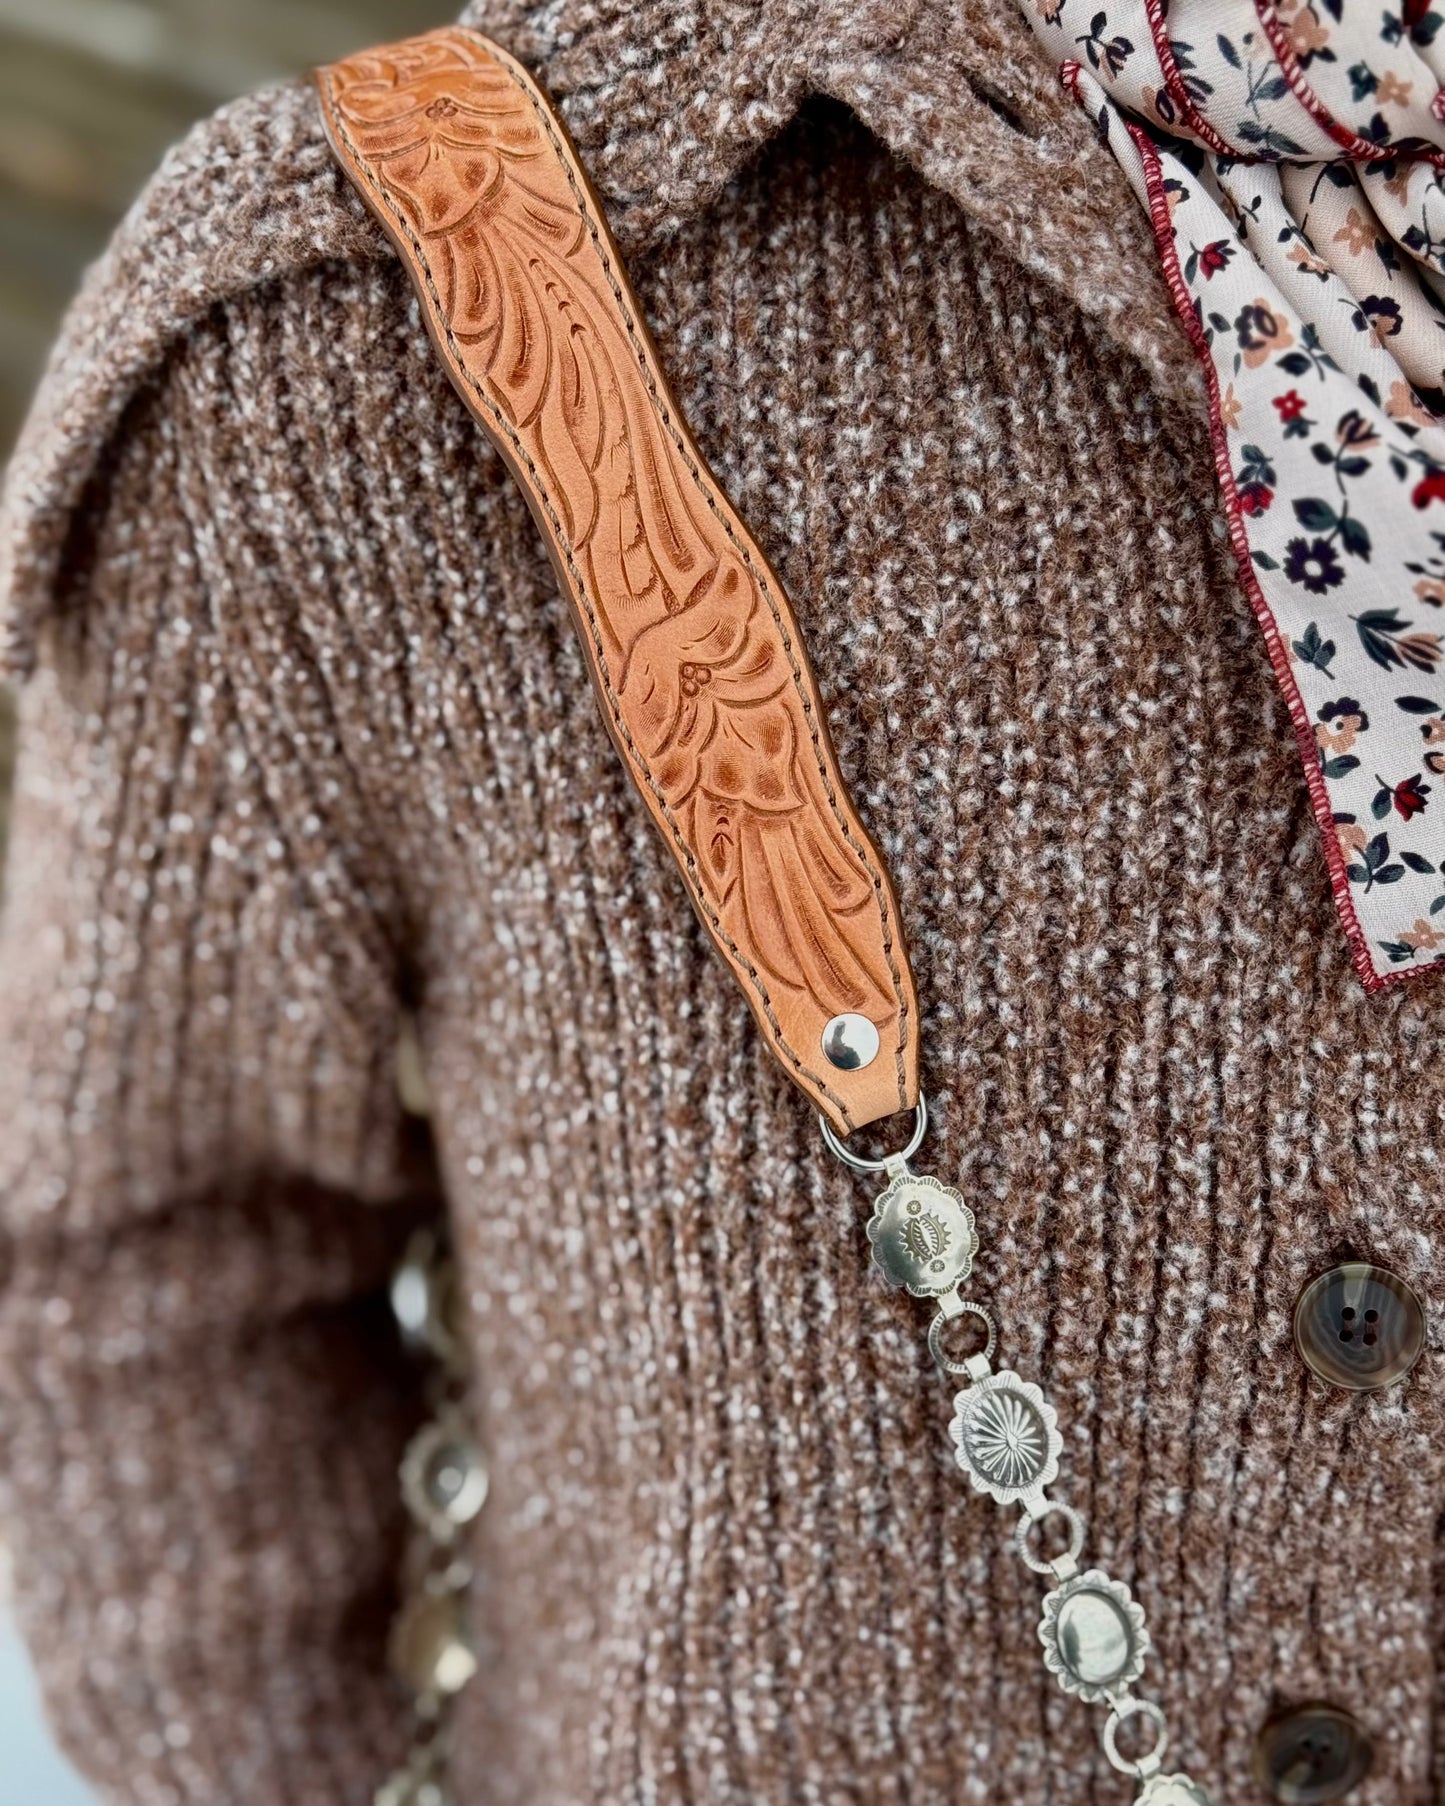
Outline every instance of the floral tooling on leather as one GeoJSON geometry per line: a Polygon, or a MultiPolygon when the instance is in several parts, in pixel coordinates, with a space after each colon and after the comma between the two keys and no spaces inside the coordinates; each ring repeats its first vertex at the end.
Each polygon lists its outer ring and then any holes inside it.
{"type": "Polygon", "coordinates": [[[509,463],[541,524],[578,623],[607,724],[689,887],[694,903],[791,1075],[844,1131],[912,1105],[917,1097],[917,1012],[890,883],[849,799],[826,734],[822,704],[784,590],[708,470],[669,393],[599,210],[548,106],[519,66],[478,34],[456,26],[322,71],[322,107],[338,157],[402,253],[452,381],[509,463]],[[847,1012],[867,1017],[879,1030],[882,1051],[858,1070],[830,1070],[822,1047],[825,1024],[847,1012]]]}
{"type": "Polygon", "coordinates": [[[1299,739],[1337,903],[1363,983],[1372,990],[1445,958],[1445,188],[1444,14],[1418,4],[1177,0],[1166,16],[1157,0],[1026,0],[1032,22],[1150,213],[1167,283],[1208,380],[1214,454],[1241,578],[1261,624],[1299,739]]]}

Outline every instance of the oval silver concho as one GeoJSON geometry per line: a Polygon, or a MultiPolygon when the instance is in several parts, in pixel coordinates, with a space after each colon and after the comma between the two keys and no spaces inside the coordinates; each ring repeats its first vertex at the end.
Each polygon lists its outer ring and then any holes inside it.
{"type": "Polygon", "coordinates": [[[1046,1668],[1057,1677],[1063,1690],[1089,1705],[1127,1688],[1141,1675],[1150,1641],[1142,1609],[1133,1600],[1129,1588],[1096,1568],[1077,1574],[1045,1597],[1043,1617],[1038,1628],[1046,1668]]]}
{"type": "Polygon", "coordinates": [[[877,1199],[867,1230],[874,1262],[892,1287],[904,1287],[916,1297],[940,1296],[968,1279],[978,1245],[974,1216],[959,1192],[931,1176],[904,1172],[897,1175],[877,1199]]]}
{"type": "Polygon", "coordinates": [[[955,1413],[950,1429],[958,1464],[977,1491],[991,1495],[1000,1505],[1010,1505],[1047,1487],[1057,1476],[1063,1441],[1057,1427],[1057,1415],[1038,1386],[1009,1370],[999,1370],[959,1392],[954,1399],[955,1413]]]}
{"type": "Polygon", "coordinates": [[[1202,1788],[1185,1774],[1175,1774],[1170,1776],[1158,1775],[1147,1783],[1138,1798],[1135,1806],[1211,1806],[1211,1801],[1202,1788]]]}

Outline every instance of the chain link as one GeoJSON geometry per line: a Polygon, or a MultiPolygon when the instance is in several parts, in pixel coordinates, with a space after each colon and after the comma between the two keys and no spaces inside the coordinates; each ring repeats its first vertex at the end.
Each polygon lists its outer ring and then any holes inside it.
{"type": "Polygon", "coordinates": [[[1044,1599],[1038,1631],[1045,1665],[1064,1691],[1085,1703],[1110,1707],[1100,1740],[1108,1762],[1138,1782],[1137,1806],[1211,1806],[1203,1789],[1186,1774],[1163,1775],[1161,1764],[1170,1739],[1165,1713],[1156,1702],[1133,1695],[1152,1643],[1143,1613],[1127,1586],[1098,1568],[1080,1568],[1086,1528],[1079,1512],[1047,1491],[1058,1472],[1063,1447],[1055,1410],[1037,1385],[993,1364],[998,1342],[998,1322],[989,1307],[962,1295],[978,1245],[973,1214],[957,1191],[908,1165],[928,1117],[920,1103],[913,1137],[905,1153],[882,1161],[862,1160],[828,1133],[827,1145],[855,1171],[886,1171],[889,1183],[876,1199],[868,1233],[873,1261],[888,1281],[936,1305],[926,1333],[930,1356],[946,1379],[964,1382],[955,1394],[951,1434],[958,1466],[974,1490],[1021,1511],[1014,1538],[1018,1554],[1031,1570],[1054,1583],[1044,1599]],[[962,1358],[946,1352],[944,1334],[965,1316],[981,1320],[986,1333],[982,1350],[962,1358]],[[1125,1756],[1117,1746],[1121,1730],[1142,1717],[1155,1729],[1154,1745],[1140,1757],[1125,1756]],[[1035,1548],[1045,1529],[1058,1522],[1067,1529],[1067,1542],[1050,1556],[1035,1548]]]}
{"type": "MultiPolygon", "coordinates": [[[[1066,1693],[1110,1708],[1100,1739],[1109,1764],[1138,1782],[1137,1806],[1211,1806],[1203,1789],[1186,1775],[1161,1772],[1170,1734],[1162,1707],[1133,1693],[1152,1643],[1141,1611],[1125,1584],[1079,1564],[1085,1540],[1084,1519],[1070,1504],[1049,1494],[1063,1453],[1056,1412],[1037,1385],[993,1364],[998,1342],[998,1322],[989,1307],[961,1294],[978,1244],[971,1213],[957,1191],[909,1168],[907,1154],[864,1163],[829,1136],[829,1145],[857,1171],[885,1170],[889,1180],[868,1227],[873,1259],[889,1281],[935,1303],[926,1338],[930,1355],[945,1378],[960,1381],[950,1428],[957,1464],[974,1489],[1019,1510],[1014,1543],[1028,1568],[1054,1583],[1044,1600],[1039,1635],[1046,1667],[1066,1693]],[[966,1357],[947,1353],[944,1333],[967,1316],[983,1324],[984,1346],[966,1357]],[[1121,1730],[1142,1717],[1154,1728],[1155,1741],[1144,1755],[1127,1757],[1117,1746],[1121,1730]],[[1053,1522],[1065,1526],[1068,1541],[1051,1555],[1034,1545],[1053,1522]]],[[[423,1231],[410,1245],[392,1289],[398,1317],[409,1340],[436,1363],[429,1386],[431,1415],[409,1445],[400,1476],[413,1527],[403,1566],[406,1600],[393,1628],[392,1663],[413,1689],[419,1731],[406,1761],[375,1793],[373,1806],[454,1806],[445,1778],[450,1701],[476,1671],[476,1657],[464,1610],[473,1569],[458,1547],[462,1532],[486,1502],[486,1466],[466,1427],[467,1379],[455,1270],[436,1238],[423,1231]]]]}
{"type": "Polygon", "coordinates": [[[465,1608],[474,1568],[460,1548],[463,1533],[484,1506],[488,1490],[486,1465],[467,1425],[468,1378],[457,1273],[439,1237],[421,1230],[412,1239],[393,1279],[391,1300],[407,1343],[432,1363],[426,1386],[430,1415],[409,1443],[400,1468],[400,1484],[412,1525],[402,1563],[403,1604],[393,1624],[390,1647],[392,1666],[412,1691],[418,1730],[406,1760],[375,1792],[372,1806],[455,1806],[446,1779],[451,1700],[475,1675],[477,1660],[465,1608]]]}

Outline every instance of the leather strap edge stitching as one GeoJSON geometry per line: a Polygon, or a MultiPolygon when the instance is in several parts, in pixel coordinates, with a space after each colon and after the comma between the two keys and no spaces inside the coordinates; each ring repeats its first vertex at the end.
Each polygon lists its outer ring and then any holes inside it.
{"type": "MultiPolygon", "coordinates": [[[[458,369],[533,478],[585,612],[612,721],[666,821],[693,894],[716,935],[747,974],[760,1001],[776,1043],[794,1069],[807,1078],[836,1106],[843,1121],[852,1126],[850,1114],[842,1099],[799,1056],[786,1039],[760,972],[727,932],[696,875],[694,855],[627,724],[615,692],[590,597],[544,480],[513,427],[465,365],[437,292],[424,248],[408,220],[378,181],[341,119],[330,68],[318,72],[326,93],[330,122],[358,169],[412,247],[458,369]]],[[[894,953],[892,918],[881,873],[842,812],[821,747],[812,704],[798,666],[791,639],[769,584],[701,476],[697,459],[661,399],[623,291],[616,280],[604,238],[592,216],[549,114],[511,64],[498,56],[497,61],[527,101],[557,153],[582,220],[597,249],[658,418],[681,455],[695,487],[760,587],[785,649],[794,685],[807,718],[814,756],[836,823],[868,873],[879,909],[884,951],[899,1010],[899,1040],[894,1054],[901,1109],[907,1106],[905,1051],[911,1010],[894,953]]]]}

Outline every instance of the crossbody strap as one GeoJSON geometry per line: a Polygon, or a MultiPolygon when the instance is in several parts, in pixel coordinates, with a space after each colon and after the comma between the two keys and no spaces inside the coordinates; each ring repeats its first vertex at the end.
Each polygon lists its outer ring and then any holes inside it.
{"type": "Polygon", "coordinates": [[[840,777],[816,680],[783,586],[710,471],[673,398],[596,196],[550,102],[517,62],[480,34],[458,25],[324,68],[317,79],[327,133],[341,165],[400,253],[451,381],[512,472],[536,517],[579,631],[605,724],[682,874],[692,903],[787,1073],[843,1133],[918,1102],[916,997],[891,882],[840,777]]]}

